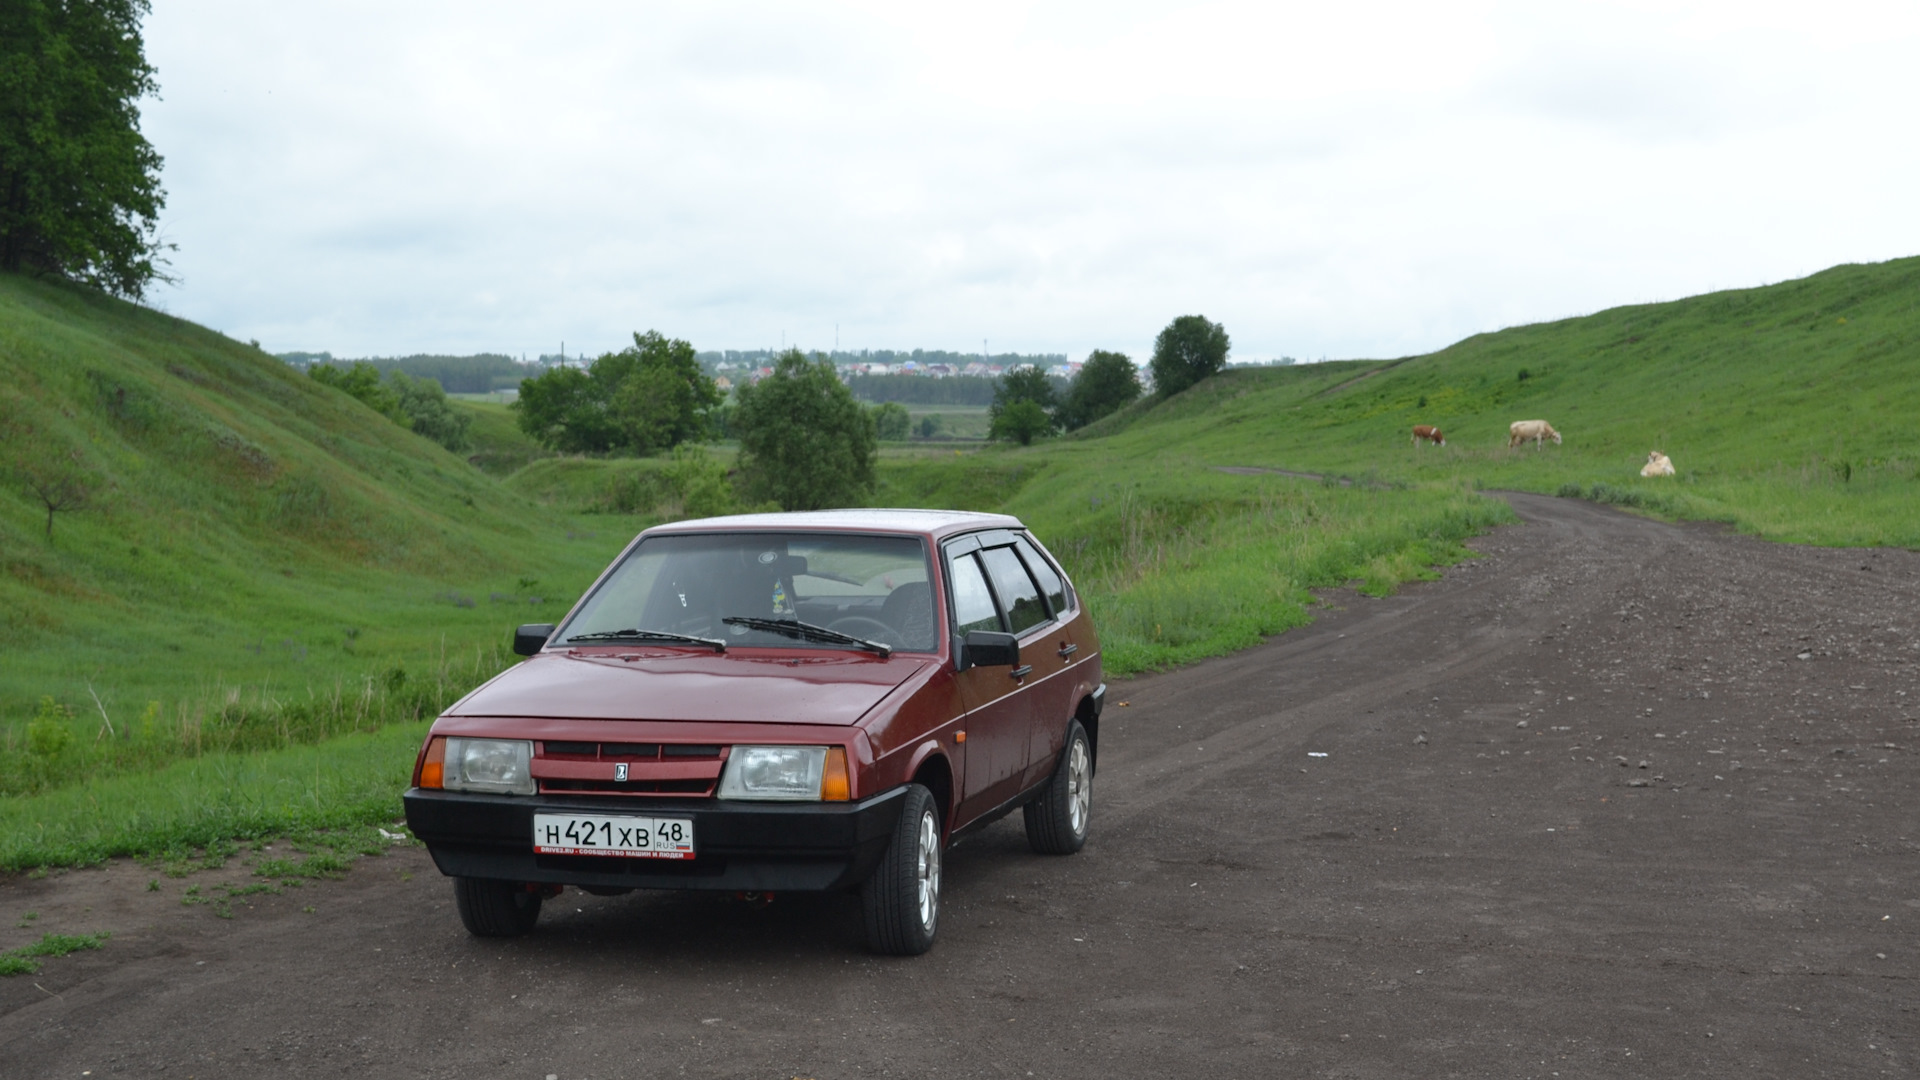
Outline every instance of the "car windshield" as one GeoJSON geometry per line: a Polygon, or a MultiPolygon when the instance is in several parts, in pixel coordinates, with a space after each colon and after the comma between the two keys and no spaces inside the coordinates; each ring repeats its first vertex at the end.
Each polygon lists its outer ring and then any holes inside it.
{"type": "Polygon", "coordinates": [[[932,652],[938,645],[925,544],[916,537],[827,534],[737,533],[652,536],[641,543],[612,573],[554,639],[561,644],[619,643],[622,631],[644,631],[630,640],[661,640],[656,634],[725,641],[729,647],[769,646],[785,648],[848,649],[847,643],[754,627],[753,620],[797,621],[898,650],[932,652]]]}

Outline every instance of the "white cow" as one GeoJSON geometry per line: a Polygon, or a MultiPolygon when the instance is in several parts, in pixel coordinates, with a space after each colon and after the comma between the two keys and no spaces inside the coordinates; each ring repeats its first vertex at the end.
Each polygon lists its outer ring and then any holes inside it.
{"type": "Polygon", "coordinates": [[[1562,443],[1561,435],[1546,420],[1526,420],[1513,422],[1510,426],[1509,450],[1528,440],[1534,441],[1537,449],[1544,439],[1551,438],[1557,445],[1562,443]]]}
{"type": "Polygon", "coordinates": [[[1650,451],[1648,461],[1639,472],[1642,477],[1668,476],[1675,476],[1675,468],[1669,457],[1657,450],[1650,451]]]}

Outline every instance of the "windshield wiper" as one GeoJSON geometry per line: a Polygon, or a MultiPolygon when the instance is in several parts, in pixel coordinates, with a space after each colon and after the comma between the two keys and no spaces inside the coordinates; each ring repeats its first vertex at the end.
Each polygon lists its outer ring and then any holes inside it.
{"type": "Polygon", "coordinates": [[[630,628],[621,630],[586,633],[571,636],[566,639],[568,643],[592,641],[608,641],[631,640],[675,642],[709,646],[717,653],[725,652],[727,644],[724,640],[667,632],[630,628]]]}
{"type": "Polygon", "coordinates": [[[772,632],[816,642],[851,645],[876,652],[884,658],[890,656],[892,646],[858,637],[825,627],[799,621],[738,616],[726,617],[721,620],[725,624],[772,632]]]}

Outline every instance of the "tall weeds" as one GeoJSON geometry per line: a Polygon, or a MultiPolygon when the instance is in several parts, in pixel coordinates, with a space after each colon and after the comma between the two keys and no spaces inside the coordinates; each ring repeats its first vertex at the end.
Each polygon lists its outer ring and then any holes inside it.
{"type": "Polygon", "coordinates": [[[212,685],[199,695],[167,703],[150,701],[139,716],[115,719],[95,700],[78,707],[43,697],[32,719],[8,723],[0,740],[0,795],[38,794],[81,780],[133,770],[150,772],[173,761],[221,753],[254,751],[312,744],[347,733],[377,731],[392,724],[434,718],[466,692],[504,668],[512,659],[496,647],[453,657],[442,655],[415,672],[399,664],[329,685],[299,687],[212,685]]]}

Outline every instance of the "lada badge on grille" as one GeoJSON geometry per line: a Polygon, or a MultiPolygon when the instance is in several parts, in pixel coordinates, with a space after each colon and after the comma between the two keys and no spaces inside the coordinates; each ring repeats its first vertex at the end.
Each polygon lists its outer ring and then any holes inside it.
{"type": "Polygon", "coordinates": [[[627,763],[617,763],[615,766],[614,781],[619,782],[627,782],[629,767],[627,763]]]}

